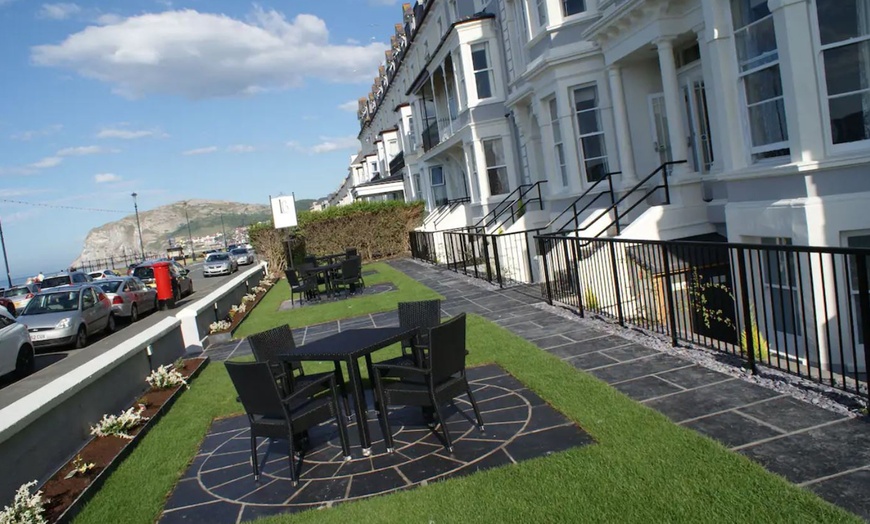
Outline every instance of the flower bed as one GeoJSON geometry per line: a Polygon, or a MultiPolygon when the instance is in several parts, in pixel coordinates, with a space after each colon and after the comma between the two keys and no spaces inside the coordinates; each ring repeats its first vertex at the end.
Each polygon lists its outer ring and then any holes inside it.
{"type": "MultiPolygon", "coordinates": [[[[180,384],[164,389],[151,389],[134,403],[133,413],[141,415],[142,423],[127,431],[128,438],[116,435],[95,437],[70,461],[58,470],[41,488],[42,498],[45,502],[45,516],[48,522],[70,521],[99,487],[111,472],[133,449],[152,426],[186,388],[186,384],[180,384]]],[[[207,362],[208,358],[195,358],[184,361],[184,366],[177,370],[186,381],[196,376],[207,362]]],[[[165,381],[158,384],[166,385],[165,381]]]]}
{"type": "Polygon", "coordinates": [[[225,319],[212,323],[209,327],[209,344],[215,342],[226,341],[230,339],[233,333],[246,317],[256,306],[263,298],[269,290],[276,283],[271,277],[266,277],[261,281],[259,285],[251,288],[249,293],[243,297],[241,304],[232,306],[230,313],[225,319]]]}

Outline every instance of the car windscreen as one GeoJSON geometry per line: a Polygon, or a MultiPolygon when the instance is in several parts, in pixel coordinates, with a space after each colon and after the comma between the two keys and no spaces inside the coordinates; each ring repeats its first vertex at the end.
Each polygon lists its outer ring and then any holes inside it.
{"type": "Polygon", "coordinates": [[[123,284],[123,281],[109,281],[105,282],[94,283],[105,293],[116,293],[120,288],[123,284]]]}
{"type": "Polygon", "coordinates": [[[63,292],[42,294],[37,295],[29,302],[22,315],[34,315],[50,313],[75,311],[78,310],[80,290],[72,290],[63,292]]]}
{"type": "Polygon", "coordinates": [[[154,279],[154,274],[152,267],[138,267],[133,270],[133,276],[142,279],[154,279]]]}
{"type": "Polygon", "coordinates": [[[58,276],[45,278],[41,284],[41,288],[48,288],[61,286],[70,284],[71,280],[69,276],[65,275],[58,276]]]}
{"type": "Polygon", "coordinates": [[[206,262],[217,262],[226,261],[229,259],[229,255],[225,254],[212,254],[207,257],[206,262]]]}
{"type": "Polygon", "coordinates": [[[30,289],[26,287],[18,287],[16,288],[12,288],[4,291],[3,296],[11,298],[12,297],[17,297],[26,295],[31,293],[30,289]]]}
{"type": "Polygon", "coordinates": [[[237,249],[232,250],[232,254],[235,255],[245,255],[248,253],[247,249],[241,248],[237,249]]]}

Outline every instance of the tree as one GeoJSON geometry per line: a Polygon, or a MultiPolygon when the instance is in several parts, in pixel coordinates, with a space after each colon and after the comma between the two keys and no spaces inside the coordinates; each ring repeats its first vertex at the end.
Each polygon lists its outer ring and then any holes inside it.
{"type": "Polygon", "coordinates": [[[275,229],[272,221],[262,222],[250,225],[248,232],[250,242],[260,257],[264,258],[268,264],[269,273],[280,275],[287,269],[288,265],[286,246],[286,239],[288,235],[288,229],[275,229]]]}

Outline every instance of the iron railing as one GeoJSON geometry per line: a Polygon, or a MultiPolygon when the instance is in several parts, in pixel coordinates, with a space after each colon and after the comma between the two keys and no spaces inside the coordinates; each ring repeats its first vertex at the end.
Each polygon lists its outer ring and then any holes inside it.
{"type": "Polygon", "coordinates": [[[611,238],[581,238],[564,235],[538,235],[537,253],[541,253],[542,292],[548,303],[566,306],[581,315],[592,313],[667,336],[675,346],[685,342],[732,354],[744,359],[754,372],[758,363],[848,392],[867,395],[869,348],[864,342],[864,334],[870,332],[869,250],[863,249],[689,241],[646,241],[611,238]]]}
{"type": "Polygon", "coordinates": [[[510,285],[535,283],[539,279],[535,262],[536,257],[534,237],[542,232],[538,229],[508,233],[491,234],[466,230],[443,231],[444,264],[448,269],[504,287],[510,285]]]}
{"type": "Polygon", "coordinates": [[[573,230],[580,230],[579,217],[600,199],[609,195],[611,206],[615,205],[616,199],[614,190],[612,176],[621,174],[621,172],[611,172],[604,175],[589,187],[564,210],[547,224],[544,229],[551,231],[560,231],[567,230],[572,223],[574,224],[573,230]],[[578,204],[584,199],[588,197],[605,180],[608,184],[608,190],[599,192],[580,209],[577,208],[578,204]],[[572,216],[558,228],[553,228],[553,225],[562,219],[571,210],[572,216]]]}
{"type": "Polygon", "coordinates": [[[86,260],[80,261],[74,268],[84,272],[92,272],[107,269],[125,270],[132,264],[139,263],[145,260],[155,259],[168,256],[164,253],[146,252],[144,258],[139,254],[126,254],[110,257],[86,260]]]}
{"type": "Polygon", "coordinates": [[[485,232],[493,225],[497,223],[498,219],[507,212],[510,211],[512,216],[516,213],[513,209],[523,196],[533,189],[537,189],[538,193],[537,201],[541,209],[543,209],[543,202],[540,192],[540,185],[547,181],[540,181],[533,184],[522,184],[505,196],[500,202],[468,229],[478,232],[485,232]]]}
{"type": "Polygon", "coordinates": [[[547,183],[547,181],[539,181],[532,184],[523,184],[517,189],[522,189],[516,198],[508,205],[495,215],[489,224],[483,226],[484,230],[492,229],[494,231],[499,231],[508,228],[526,213],[532,204],[537,204],[537,208],[542,211],[544,207],[541,191],[541,185],[547,183]]]}

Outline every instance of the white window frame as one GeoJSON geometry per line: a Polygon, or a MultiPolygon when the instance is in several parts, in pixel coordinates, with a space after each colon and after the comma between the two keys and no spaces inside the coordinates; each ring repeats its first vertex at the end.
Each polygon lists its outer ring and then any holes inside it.
{"type": "Polygon", "coordinates": [[[559,0],[562,15],[563,19],[570,19],[576,16],[580,16],[584,15],[589,12],[590,5],[589,7],[590,0],[583,0],[583,9],[575,13],[568,14],[567,9],[567,2],[572,0],[559,0]]]}
{"type": "MultiPolygon", "coordinates": [[[[790,162],[790,142],[788,135],[784,141],[757,146],[752,143],[752,123],[749,109],[781,100],[786,123],[786,136],[788,132],[787,124],[788,116],[784,101],[784,89],[782,85],[782,79],[778,49],[775,54],[777,58],[767,61],[763,61],[774,55],[773,51],[755,57],[748,63],[762,61],[760,65],[743,71],[739,56],[737,56],[738,34],[742,32],[748,32],[755,26],[766,23],[769,18],[773,23],[773,17],[772,13],[767,16],[739,28],[735,28],[733,32],[735,55],[738,62],[738,77],[741,87],[738,91],[741,104],[743,108],[743,122],[745,142],[751,163],[760,163],[769,162],[780,163],[784,160],[790,162]],[[759,102],[749,104],[746,92],[746,78],[754,74],[773,67],[780,68],[780,82],[782,94],[777,97],[769,98],[759,102]],[[787,150],[789,153],[767,158],[756,158],[756,156],[778,150],[787,150]]],[[[774,26],[774,37],[776,29],[774,26]]]]}
{"type": "Polygon", "coordinates": [[[597,180],[590,180],[586,164],[590,161],[604,158],[604,169],[605,173],[609,172],[610,167],[606,133],[604,127],[604,121],[602,117],[600,91],[596,83],[578,85],[570,88],[570,94],[571,110],[574,123],[578,160],[582,178],[587,183],[595,183],[597,180]],[[577,111],[576,106],[576,100],[575,96],[577,91],[590,88],[594,89],[597,102],[596,106],[592,109],[577,111]],[[594,136],[602,136],[602,142],[603,156],[587,158],[583,147],[583,139],[594,136]],[[579,113],[588,113],[597,111],[598,130],[590,133],[581,133],[580,125],[578,117],[579,113]]]}
{"type": "Polygon", "coordinates": [[[407,134],[409,142],[409,146],[411,151],[417,151],[417,140],[416,135],[415,124],[413,115],[409,115],[407,123],[407,134]]]}
{"type": "Polygon", "coordinates": [[[857,141],[835,144],[833,140],[833,131],[831,126],[830,99],[841,98],[865,92],[870,92],[870,88],[862,90],[830,96],[828,92],[824,58],[824,52],[833,49],[861,43],[870,40],[870,32],[866,35],[823,45],[821,41],[821,30],[818,15],[818,6],[817,1],[813,0],[809,7],[811,23],[811,32],[818,59],[816,62],[818,87],[821,101],[822,117],[826,143],[832,153],[843,153],[865,151],[870,147],[870,138],[857,141]]]}
{"type": "Polygon", "coordinates": [[[537,25],[538,30],[544,30],[548,25],[549,21],[547,8],[548,0],[532,0],[535,5],[535,18],[537,25]]]}
{"type": "Polygon", "coordinates": [[[442,165],[429,166],[429,174],[430,186],[432,190],[432,195],[434,207],[444,205],[449,198],[447,194],[446,181],[446,176],[442,165]],[[436,193],[436,188],[443,188],[443,202],[439,202],[439,199],[436,193]],[[440,183],[435,183],[435,178],[434,176],[436,168],[440,174],[440,183]]]}
{"type": "Polygon", "coordinates": [[[486,165],[486,181],[490,196],[508,195],[511,191],[510,186],[510,180],[507,166],[508,160],[504,142],[505,140],[503,136],[486,137],[481,140],[481,147],[484,154],[484,161],[486,165]],[[489,142],[499,142],[504,164],[489,165],[486,155],[486,144],[489,142]],[[495,171],[496,175],[498,175],[499,170],[503,170],[504,176],[504,191],[499,193],[494,193],[490,177],[491,171],[495,171]]]}
{"type": "Polygon", "coordinates": [[[558,108],[558,99],[554,96],[546,100],[548,112],[550,118],[551,130],[553,138],[553,153],[556,166],[560,174],[563,187],[568,187],[569,183],[565,150],[564,137],[564,132],[562,129],[558,108]]]}
{"type": "Polygon", "coordinates": [[[486,68],[477,70],[472,57],[471,64],[475,82],[475,96],[477,100],[488,100],[496,97],[496,85],[494,75],[493,62],[488,40],[476,43],[470,45],[471,56],[473,57],[474,53],[482,48],[486,58],[486,68]],[[481,97],[479,92],[477,80],[478,74],[487,74],[489,81],[490,92],[489,96],[481,97]]]}

